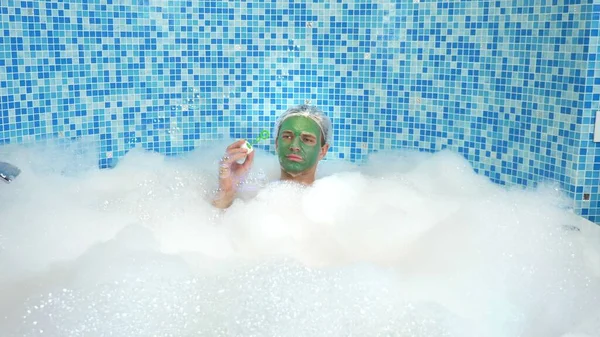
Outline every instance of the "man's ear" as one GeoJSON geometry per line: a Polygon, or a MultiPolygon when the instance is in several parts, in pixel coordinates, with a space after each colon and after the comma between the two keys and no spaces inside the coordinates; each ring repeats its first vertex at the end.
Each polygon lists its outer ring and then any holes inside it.
{"type": "Polygon", "coordinates": [[[325,144],[325,145],[321,147],[318,159],[320,160],[324,158],[329,148],[329,144],[325,144]]]}

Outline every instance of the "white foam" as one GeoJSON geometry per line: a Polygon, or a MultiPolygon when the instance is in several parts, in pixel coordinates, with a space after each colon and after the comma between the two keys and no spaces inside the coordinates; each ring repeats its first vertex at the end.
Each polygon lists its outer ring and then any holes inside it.
{"type": "Polygon", "coordinates": [[[114,169],[98,170],[95,150],[84,143],[73,145],[64,150],[51,146],[1,148],[2,159],[20,167],[23,173],[12,183],[0,187],[0,201],[3,209],[0,236],[0,336],[237,336],[378,336],[598,336],[597,312],[600,290],[600,238],[598,228],[588,227],[579,231],[568,230],[564,225],[578,225],[577,218],[569,211],[570,201],[551,183],[535,189],[505,188],[475,173],[466,160],[449,151],[432,154],[409,151],[388,151],[372,155],[364,166],[334,161],[322,161],[315,184],[309,188],[277,181],[279,170],[276,157],[256,148],[255,163],[244,187],[244,198],[237,200],[225,213],[210,206],[220,156],[229,142],[224,141],[174,159],[135,148],[114,169]]]}

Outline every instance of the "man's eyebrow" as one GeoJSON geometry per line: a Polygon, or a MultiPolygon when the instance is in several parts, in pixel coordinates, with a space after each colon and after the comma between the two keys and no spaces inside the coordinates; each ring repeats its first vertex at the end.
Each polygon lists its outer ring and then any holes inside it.
{"type": "Polygon", "coordinates": [[[309,136],[315,138],[317,137],[313,134],[308,132],[301,132],[301,135],[304,136],[309,136]]]}

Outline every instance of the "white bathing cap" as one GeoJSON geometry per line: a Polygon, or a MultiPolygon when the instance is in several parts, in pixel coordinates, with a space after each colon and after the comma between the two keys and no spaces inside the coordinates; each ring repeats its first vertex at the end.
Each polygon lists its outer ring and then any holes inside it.
{"type": "Polygon", "coordinates": [[[317,107],[303,104],[291,108],[278,117],[275,126],[275,142],[278,137],[281,125],[283,121],[290,117],[295,116],[302,116],[307,117],[315,121],[321,130],[322,136],[325,141],[322,146],[326,144],[331,144],[331,122],[329,118],[319,109],[317,107]]]}

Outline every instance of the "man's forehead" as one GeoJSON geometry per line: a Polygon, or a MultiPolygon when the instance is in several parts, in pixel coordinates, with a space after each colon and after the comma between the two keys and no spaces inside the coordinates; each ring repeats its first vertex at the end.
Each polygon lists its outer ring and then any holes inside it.
{"type": "Polygon", "coordinates": [[[295,131],[301,135],[304,135],[316,137],[316,134],[312,132],[304,130],[295,130],[285,129],[281,131],[283,132],[281,133],[294,133],[294,131],[295,131]]]}
{"type": "Polygon", "coordinates": [[[322,133],[319,126],[317,122],[308,117],[302,116],[291,116],[284,120],[281,125],[279,134],[282,135],[287,132],[289,133],[293,133],[296,137],[300,136],[304,136],[313,138],[317,138],[322,133]]]}
{"type": "Polygon", "coordinates": [[[315,121],[310,118],[303,116],[292,116],[283,121],[281,126],[283,130],[289,130],[293,129],[297,130],[301,129],[304,130],[319,129],[318,125],[315,121]]]}

